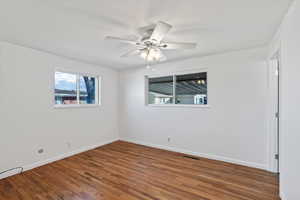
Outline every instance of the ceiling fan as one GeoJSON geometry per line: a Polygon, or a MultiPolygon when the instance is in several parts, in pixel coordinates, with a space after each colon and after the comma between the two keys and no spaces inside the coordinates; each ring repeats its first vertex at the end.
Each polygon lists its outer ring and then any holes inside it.
{"type": "Polygon", "coordinates": [[[175,50],[188,49],[192,49],[196,48],[197,44],[195,43],[168,42],[166,42],[163,40],[166,35],[172,27],[171,25],[161,21],[160,21],[155,25],[151,25],[146,27],[140,28],[138,32],[139,32],[140,36],[138,40],[133,40],[110,36],[105,37],[108,40],[112,40],[130,44],[135,46],[135,49],[128,52],[120,56],[125,57],[134,56],[138,55],[144,59],[148,62],[158,61],[162,61],[166,60],[166,56],[163,53],[164,50],[175,50]]]}

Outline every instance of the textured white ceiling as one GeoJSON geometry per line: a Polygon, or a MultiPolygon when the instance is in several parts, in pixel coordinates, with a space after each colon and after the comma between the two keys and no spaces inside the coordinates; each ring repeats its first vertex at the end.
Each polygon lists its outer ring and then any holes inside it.
{"type": "Polygon", "coordinates": [[[120,58],[121,54],[133,48],[129,45],[103,40],[107,35],[123,37],[130,37],[130,35],[137,35],[137,28],[161,21],[171,24],[174,28],[170,31],[165,40],[183,42],[198,42],[197,50],[175,51],[170,51],[166,53],[169,61],[239,49],[255,47],[266,44],[270,40],[292,0],[0,0],[0,40],[22,45],[68,57],[104,66],[122,69],[129,67],[134,67],[145,64],[140,57],[120,58]]]}

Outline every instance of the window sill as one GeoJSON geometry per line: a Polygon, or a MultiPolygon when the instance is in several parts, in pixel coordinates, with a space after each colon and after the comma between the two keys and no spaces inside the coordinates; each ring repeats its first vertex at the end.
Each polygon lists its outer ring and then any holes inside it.
{"type": "Polygon", "coordinates": [[[79,108],[100,108],[101,105],[99,104],[79,104],[81,105],[74,104],[71,104],[67,105],[54,105],[54,108],[57,109],[64,109],[79,108]]]}
{"type": "Polygon", "coordinates": [[[211,106],[209,105],[201,105],[185,104],[147,104],[148,107],[186,107],[201,108],[211,108],[211,106]]]}

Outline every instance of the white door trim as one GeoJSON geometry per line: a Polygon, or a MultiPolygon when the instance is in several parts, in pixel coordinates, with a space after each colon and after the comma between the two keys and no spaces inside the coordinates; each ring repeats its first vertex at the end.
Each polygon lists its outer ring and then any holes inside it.
{"type": "Polygon", "coordinates": [[[268,65],[269,75],[268,81],[269,83],[268,106],[268,130],[269,140],[268,145],[269,171],[276,173],[280,172],[279,171],[278,165],[278,161],[275,157],[276,154],[279,154],[279,146],[278,127],[279,120],[276,116],[277,111],[279,114],[278,104],[279,86],[278,84],[280,71],[279,68],[280,62],[280,58],[279,53],[276,53],[274,57],[270,58],[268,65]]]}

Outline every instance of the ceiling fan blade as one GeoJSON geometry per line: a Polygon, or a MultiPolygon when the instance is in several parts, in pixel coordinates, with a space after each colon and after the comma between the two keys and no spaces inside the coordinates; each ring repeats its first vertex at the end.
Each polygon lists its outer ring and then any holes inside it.
{"type": "Polygon", "coordinates": [[[150,24],[152,25],[145,26],[137,29],[137,31],[139,35],[144,36],[146,34],[148,34],[148,31],[152,30],[151,35],[156,25],[154,24],[150,24]]]}
{"type": "Polygon", "coordinates": [[[195,43],[184,43],[166,42],[167,43],[162,43],[160,46],[161,49],[166,50],[170,50],[185,49],[192,49],[196,48],[197,44],[195,43]]]}
{"type": "Polygon", "coordinates": [[[141,53],[140,50],[136,49],[137,50],[133,50],[126,53],[120,56],[123,57],[128,57],[138,55],[141,53]]]}
{"type": "Polygon", "coordinates": [[[128,39],[120,38],[118,37],[108,36],[104,39],[109,40],[118,41],[123,43],[127,43],[135,45],[141,45],[141,43],[137,41],[128,39]]]}
{"type": "Polygon", "coordinates": [[[161,41],[169,31],[172,27],[172,26],[164,22],[160,22],[162,21],[158,22],[153,31],[152,35],[150,36],[150,40],[156,43],[160,43],[161,41]]]}
{"type": "Polygon", "coordinates": [[[162,62],[167,60],[167,57],[161,52],[159,61],[161,61],[162,62]]]}

